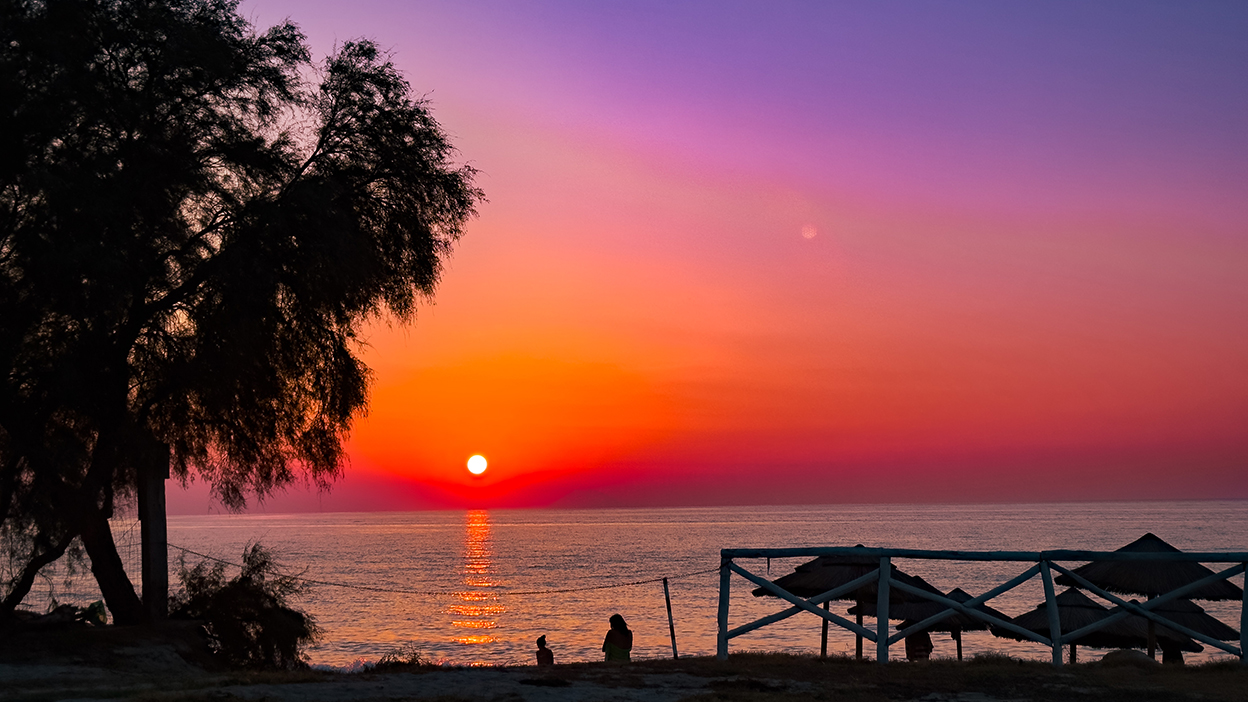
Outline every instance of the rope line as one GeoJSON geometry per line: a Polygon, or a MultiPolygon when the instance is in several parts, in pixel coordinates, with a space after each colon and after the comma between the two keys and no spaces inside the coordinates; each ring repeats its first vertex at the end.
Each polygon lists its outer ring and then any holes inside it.
{"type": "MultiPolygon", "coordinates": [[[[489,594],[497,596],[526,596],[556,594],[610,589],[636,586],[661,582],[665,579],[670,580],[678,580],[719,571],[718,567],[670,576],[666,576],[620,583],[570,588],[526,591],[494,592],[489,594]]],[[[297,580],[311,584],[375,592],[423,596],[459,596],[468,592],[463,590],[453,591],[421,591],[378,587],[321,580],[296,576],[285,576],[297,580]]],[[[242,569],[242,565],[195,551],[169,542],[168,546],[198,557],[242,569]]]]}

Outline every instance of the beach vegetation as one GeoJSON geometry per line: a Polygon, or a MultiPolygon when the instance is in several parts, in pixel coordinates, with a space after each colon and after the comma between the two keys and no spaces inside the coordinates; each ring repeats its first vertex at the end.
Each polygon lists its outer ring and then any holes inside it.
{"type": "Polygon", "coordinates": [[[1020,659],[1005,652],[995,651],[981,651],[968,657],[968,662],[979,665],[1020,665],[1025,662],[1020,659]]]}
{"type": "Polygon", "coordinates": [[[188,567],[184,560],[178,572],[182,587],[171,599],[171,618],[202,621],[212,651],[230,665],[262,669],[294,669],[306,667],[305,648],[317,640],[320,632],[311,615],[294,607],[291,600],[303,591],[307,585],[297,578],[282,573],[270,552],[257,543],[249,546],[244,553],[241,573],[227,580],[225,562],[203,560],[188,567]]]}
{"type": "Polygon", "coordinates": [[[424,656],[420,649],[413,643],[407,643],[381,656],[378,660],[369,670],[376,672],[396,672],[401,670],[425,667],[434,665],[433,661],[424,656]]]}
{"type": "Polygon", "coordinates": [[[178,481],[204,480],[232,510],[300,479],[326,489],[343,468],[343,445],[353,418],[366,409],[370,371],[361,359],[360,328],[371,320],[411,321],[420,302],[434,295],[444,264],[481,198],[471,166],[459,164],[448,136],[385,53],[370,41],[345,41],[321,62],[313,61],[306,38],[290,20],[261,31],[251,26],[232,0],[71,0],[0,3],[0,372],[0,528],[13,565],[0,584],[0,625],[28,593],[41,569],[81,546],[116,623],[135,624],[148,617],[118,555],[108,519],[134,498],[143,472],[169,470],[178,481]]]}

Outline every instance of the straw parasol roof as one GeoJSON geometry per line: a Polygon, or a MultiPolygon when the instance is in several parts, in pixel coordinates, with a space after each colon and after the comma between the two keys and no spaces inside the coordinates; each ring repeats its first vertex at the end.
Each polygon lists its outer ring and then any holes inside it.
{"type": "MultiPolygon", "coordinates": [[[[868,556],[823,556],[796,567],[793,573],[781,577],[771,582],[798,596],[809,598],[847,584],[879,568],[879,559],[868,556]]],[[[878,582],[873,582],[836,599],[867,603],[876,603],[878,594],[878,582]]],[[[921,578],[904,573],[892,564],[891,577],[896,580],[941,596],[942,592],[921,578]]],[[[889,607],[905,602],[914,601],[917,597],[890,587],[889,607]]],[[[775,595],[761,587],[751,591],[755,597],[775,595]]]]}
{"type": "MultiPolygon", "coordinates": [[[[1096,648],[1144,648],[1148,641],[1148,633],[1144,617],[1130,616],[1084,636],[1071,644],[1096,648]]],[[[1094,601],[1078,590],[1071,588],[1056,596],[1060,628],[1063,633],[1069,633],[1111,616],[1112,611],[1094,601]]],[[[1048,636],[1050,631],[1046,604],[1042,602],[1036,608],[1013,619],[1014,624],[1024,629],[1048,636]]],[[[1176,644],[1182,651],[1193,652],[1203,651],[1203,647],[1184,635],[1162,627],[1156,627],[1157,639],[1176,644]]],[[[1018,640],[1026,640],[1020,634],[994,627],[990,629],[995,636],[1018,640]]]]}
{"type": "MultiPolygon", "coordinates": [[[[794,571],[771,582],[800,597],[812,597],[847,584],[879,569],[879,559],[871,556],[823,556],[796,567],[794,571]]],[[[878,582],[872,582],[836,599],[854,601],[860,605],[875,604],[878,599],[878,582]]],[[[893,564],[890,573],[892,578],[917,588],[939,595],[941,591],[920,578],[903,573],[893,564]]],[[[896,588],[890,588],[889,608],[914,600],[915,596],[902,592],[896,588]]],[[[828,625],[825,619],[822,625],[821,655],[826,655],[828,625]]],[[[855,636],[856,646],[856,657],[861,659],[863,640],[861,634],[855,636]]],[[[751,592],[756,597],[776,595],[761,587],[751,592]]],[[[858,624],[862,623],[862,615],[858,614],[858,624]]]]}
{"type": "MultiPolygon", "coordinates": [[[[895,607],[890,603],[889,619],[911,620],[918,622],[947,609],[944,605],[929,600],[898,603],[895,607]]],[[[958,612],[929,627],[928,631],[951,632],[988,630],[989,626],[986,621],[958,612]]],[[[960,603],[964,603],[974,598],[960,588],[956,588],[944,596],[960,603]]],[[[974,609],[1010,622],[1011,617],[982,603],[974,609]]],[[[849,614],[874,614],[873,608],[855,606],[848,609],[849,614]]]]}
{"type": "MultiPolygon", "coordinates": [[[[1077,568],[1072,571],[1105,590],[1120,594],[1131,594],[1155,597],[1215,574],[1208,568],[1193,561],[1094,561],[1077,568]]],[[[1232,583],[1224,580],[1202,587],[1186,596],[1191,599],[1214,600],[1237,600],[1243,598],[1243,590],[1232,583]]],[[[1150,532],[1116,551],[1120,552],[1175,553],[1182,552],[1150,532]]],[[[1065,586],[1077,586],[1069,576],[1061,575],[1056,578],[1056,583],[1065,586]]]]}
{"type": "Polygon", "coordinates": [[[1240,636],[1239,632],[1217,619],[1206,613],[1203,608],[1189,600],[1177,599],[1152,608],[1152,611],[1175,623],[1216,640],[1227,641],[1238,640],[1240,636]]]}

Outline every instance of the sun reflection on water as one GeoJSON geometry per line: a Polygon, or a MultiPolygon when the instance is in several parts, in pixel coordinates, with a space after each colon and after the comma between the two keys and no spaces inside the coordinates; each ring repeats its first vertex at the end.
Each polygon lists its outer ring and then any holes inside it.
{"type": "MultiPolygon", "coordinates": [[[[443,613],[463,618],[451,619],[451,626],[458,630],[488,630],[498,628],[496,617],[506,612],[506,608],[497,601],[497,596],[488,590],[501,584],[493,577],[491,569],[492,559],[489,515],[487,510],[472,510],[466,514],[464,559],[462,573],[463,577],[462,584],[471,589],[456,594],[459,601],[448,606],[443,613]]],[[[470,633],[466,631],[452,640],[465,645],[478,645],[495,643],[496,637],[483,633],[470,633]]]]}

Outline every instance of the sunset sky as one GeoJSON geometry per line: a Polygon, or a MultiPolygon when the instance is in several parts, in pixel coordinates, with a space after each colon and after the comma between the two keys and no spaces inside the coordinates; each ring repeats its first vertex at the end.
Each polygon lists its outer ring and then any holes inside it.
{"type": "MultiPolygon", "coordinates": [[[[329,495],[298,489],[267,501],[267,511],[473,507],[1210,498],[1248,498],[1248,45],[1248,3],[1210,2],[464,2],[251,0],[241,10],[260,28],[291,17],[322,56],[338,42],[363,35],[385,46],[473,166],[488,198],[450,261],[437,296],[411,327],[372,325],[366,359],[375,372],[371,409],[354,427],[346,475],[329,495]],[[470,476],[464,462],[478,452],[490,460],[484,476],[470,476]]],[[[201,486],[169,495],[173,512],[218,511],[201,486]]]]}

